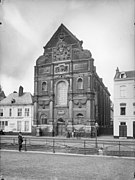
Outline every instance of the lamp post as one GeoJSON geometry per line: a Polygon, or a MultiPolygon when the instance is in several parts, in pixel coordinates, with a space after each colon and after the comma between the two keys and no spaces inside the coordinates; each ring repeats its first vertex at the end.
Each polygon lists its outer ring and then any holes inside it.
{"type": "Polygon", "coordinates": [[[97,139],[97,133],[98,123],[96,121],[95,126],[95,139],[96,137],[95,144],[95,148],[98,148],[97,139]]]}

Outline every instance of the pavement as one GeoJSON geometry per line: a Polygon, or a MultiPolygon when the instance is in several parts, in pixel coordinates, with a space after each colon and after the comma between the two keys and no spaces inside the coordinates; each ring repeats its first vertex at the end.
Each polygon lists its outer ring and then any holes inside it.
{"type": "MultiPolygon", "coordinates": [[[[111,136],[104,135],[106,136],[97,136],[97,140],[108,140],[112,141],[110,140],[115,141],[131,141],[135,142],[135,139],[128,139],[124,137],[116,138],[114,138],[114,137],[110,135],[111,136]]],[[[41,138],[46,138],[50,139],[48,138],[63,139],[68,139],[66,137],[62,136],[57,136],[53,137],[49,136],[39,136],[25,135],[23,133],[23,137],[32,138],[38,138],[36,139],[41,138]]],[[[18,137],[18,135],[3,135],[0,137],[18,137]]],[[[88,138],[90,137],[84,138],[86,137],[82,137],[78,139],[82,139],[82,140],[85,139],[87,139],[85,140],[93,139],[94,141],[95,137],[91,138],[92,137],[88,138]]],[[[76,137],[72,137],[69,139],[77,139],[76,137]]]]}

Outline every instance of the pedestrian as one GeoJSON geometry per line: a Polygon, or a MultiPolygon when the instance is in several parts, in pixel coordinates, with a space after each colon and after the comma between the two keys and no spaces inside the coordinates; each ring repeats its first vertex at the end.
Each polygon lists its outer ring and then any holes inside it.
{"type": "Polygon", "coordinates": [[[23,133],[19,132],[18,139],[19,151],[21,151],[22,147],[23,139],[22,134],[23,133]]]}

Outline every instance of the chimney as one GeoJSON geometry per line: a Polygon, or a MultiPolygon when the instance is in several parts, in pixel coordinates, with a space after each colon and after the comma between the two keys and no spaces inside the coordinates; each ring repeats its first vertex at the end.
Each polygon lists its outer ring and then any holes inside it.
{"type": "Polygon", "coordinates": [[[119,72],[119,68],[117,66],[116,73],[117,75],[119,72]]]}
{"type": "Polygon", "coordinates": [[[21,85],[19,88],[19,96],[22,96],[23,94],[23,87],[21,85]]]}

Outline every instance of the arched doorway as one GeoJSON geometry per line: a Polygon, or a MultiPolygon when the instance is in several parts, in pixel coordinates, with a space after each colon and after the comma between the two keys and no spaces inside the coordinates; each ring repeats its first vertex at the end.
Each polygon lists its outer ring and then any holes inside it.
{"type": "Polygon", "coordinates": [[[65,123],[63,119],[61,118],[59,118],[57,122],[57,129],[56,127],[57,136],[64,136],[65,134],[65,123]]]}

